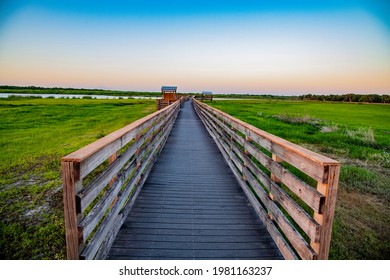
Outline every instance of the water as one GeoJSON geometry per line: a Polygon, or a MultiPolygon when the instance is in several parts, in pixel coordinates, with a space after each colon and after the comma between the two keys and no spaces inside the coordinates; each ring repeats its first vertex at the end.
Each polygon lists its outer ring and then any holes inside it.
{"type": "MultiPolygon", "coordinates": [[[[23,93],[0,93],[0,98],[6,98],[13,95],[18,96],[28,97],[31,96],[38,96],[44,98],[52,97],[57,99],[62,98],[77,98],[79,99],[84,97],[85,96],[97,99],[120,99],[118,98],[127,99],[149,99],[154,100],[162,97],[151,96],[153,97],[147,96],[121,96],[99,95],[79,95],[73,94],[75,95],[69,94],[45,94],[23,93]]],[[[251,98],[212,98],[215,100],[252,100],[251,98]]]]}
{"type": "Polygon", "coordinates": [[[33,96],[38,96],[44,98],[52,97],[53,98],[77,98],[90,97],[96,99],[120,99],[118,98],[127,99],[131,98],[134,99],[155,99],[160,97],[139,96],[120,96],[100,95],[91,95],[61,94],[45,94],[25,93],[0,93],[0,98],[6,98],[13,95],[18,96],[26,97],[33,96]]]}

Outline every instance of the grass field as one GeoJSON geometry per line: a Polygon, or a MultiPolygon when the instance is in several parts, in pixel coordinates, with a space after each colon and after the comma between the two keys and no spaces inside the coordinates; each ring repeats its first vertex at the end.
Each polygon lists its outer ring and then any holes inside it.
{"type": "MultiPolygon", "coordinates": [[[[155,110],[155,101],[141,100],[40,99],[10,98],[0,100],[0,259],[65,259],[65,248],[60,170],[60,158],[155,110]]],[[[340,181],[340,188],[334,224],[330,258],[337,259],[390,259],[390,106],[377,104],[351,104],[341,103],[259,100],[242,100],[238,101],[214,101],[211,105],[262,129],[342,162],[340,181]]]]}
{"type": "Polygon", "coordinates": [[[155,102],[147,100],[136,100],[40,99],[10,98],[0,100],[0,250],[0,259],[65,259],[65,238],[64,234],[60,164],[61,157],[114,131],[155,110],[155,102]]]}
{"type": "Polygon", "coordinates": [[[381,104],[371,104],[289,101],[254,100],[241,100],[239,101],[213,101],[210,105],[268,132],[340,161],[341,163],[340,186],[334,223],[330,255],[330,259],[390,259],[390,106],[381,104]]]}

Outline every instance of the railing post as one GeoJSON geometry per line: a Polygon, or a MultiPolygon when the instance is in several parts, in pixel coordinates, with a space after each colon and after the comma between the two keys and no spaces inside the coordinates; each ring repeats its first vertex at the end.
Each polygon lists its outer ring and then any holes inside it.
{"type": "Polygon", "coordinates": [[[111,164],[117,159],[118,152],[113,153],[111,156],[110,156],[108,160],[110,165],[111,164]]]}
{"type": "Polygon", "coordinates": [[[74,260],[79,259],[79,243],[78,224],[78,220],[76,208],[76,200],[75,196],[81,185],[79,163],[75,162],[61,161],[62,171],[63,194],[64,208],[64,218],[66,234],[67,259],[74,260]]]}
{"type": "MultiPolygon", "coordinates": [[[[282,163],[283,161],[283,160],[274,154],[272,154],[272,160],[278,163],[282,163]]],[[[280,183],[281,181],[275,174],[271,173],[271,180],[275,182],[276,183],[280,183]]]]}
{"type": "Polygon", "coordinates": [[[319,242],[315,242],[311,241],[311,246],[318,255],[318,259],[323,260],[328,259],[331,239],[332,227],[336,203],[338,184],[340,169],[340,165],[331,165],[323,167],[328,169],[327,174],[325,171],[325,178],[324,182],[318,182],[317,187],[318,191],[325,196],[325,200],[324,204],[322,208],[322,213],[314,212],[314,218],[321,226],[320,238],[319,242]]]}
{"type": "MultiPolygon", "coordinates": [[[[271,180],[276,183],[281,183],[280,177],[279,179],[275,174],[271,173],[271,180]]],[[[278,163],[282,163],[283,161],[283,160],[274,154],[272,154],[272,160],[278,163]]],[[[274,197],[272,193],[270,191],[269,194],[268,194],[271,200],[274,200],[274,197]]]]}

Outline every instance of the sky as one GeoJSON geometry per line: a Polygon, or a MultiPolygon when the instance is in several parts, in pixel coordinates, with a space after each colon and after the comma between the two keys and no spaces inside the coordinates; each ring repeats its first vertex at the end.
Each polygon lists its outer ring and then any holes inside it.
{"type": "Polygon", "coordinates": [[[96,88],[137,91],[159,91],[162,85],[176,85],[179,92],[200,92],[204,90],[222,93],[271,94],[275,95],[369,93],[390,94],[390,0],[302,1],[272,1],[268,0],[246,1],[207,1],[203,0],[193,1],[124,1],[112,0],[108,1],[0,0],[0,85],[27,85],[52,87],[96,88]]]}

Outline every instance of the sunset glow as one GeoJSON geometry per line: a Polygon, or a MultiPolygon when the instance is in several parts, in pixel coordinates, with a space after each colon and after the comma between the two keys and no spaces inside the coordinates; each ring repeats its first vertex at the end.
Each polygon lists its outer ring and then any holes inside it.
{"type": "Polygon", "coordinates": [[[260,0],[239,4],[229,1],[219,1],[209,6],[206,1],[186,4],[171,1],[164,7],[157,1],[149,1],[145,4],[127,4],[123,1],[102,1],[95,5],[95,1],[63,1],[67,4],[52,4],[57,1],[0,1],[0,85],[22,85],[99,88],[141,91],[158,91],[162,84],[176,85],[181,92],[199,92],[205,89],[220,93],[298,94],[315,93],[321,94],[348,93],[371,93],[390,94],[390,6],[387,1],[340,1],[328,1],[315,5],[308,1],[298,1],[296,6],[264,4],[260,0]]]}

